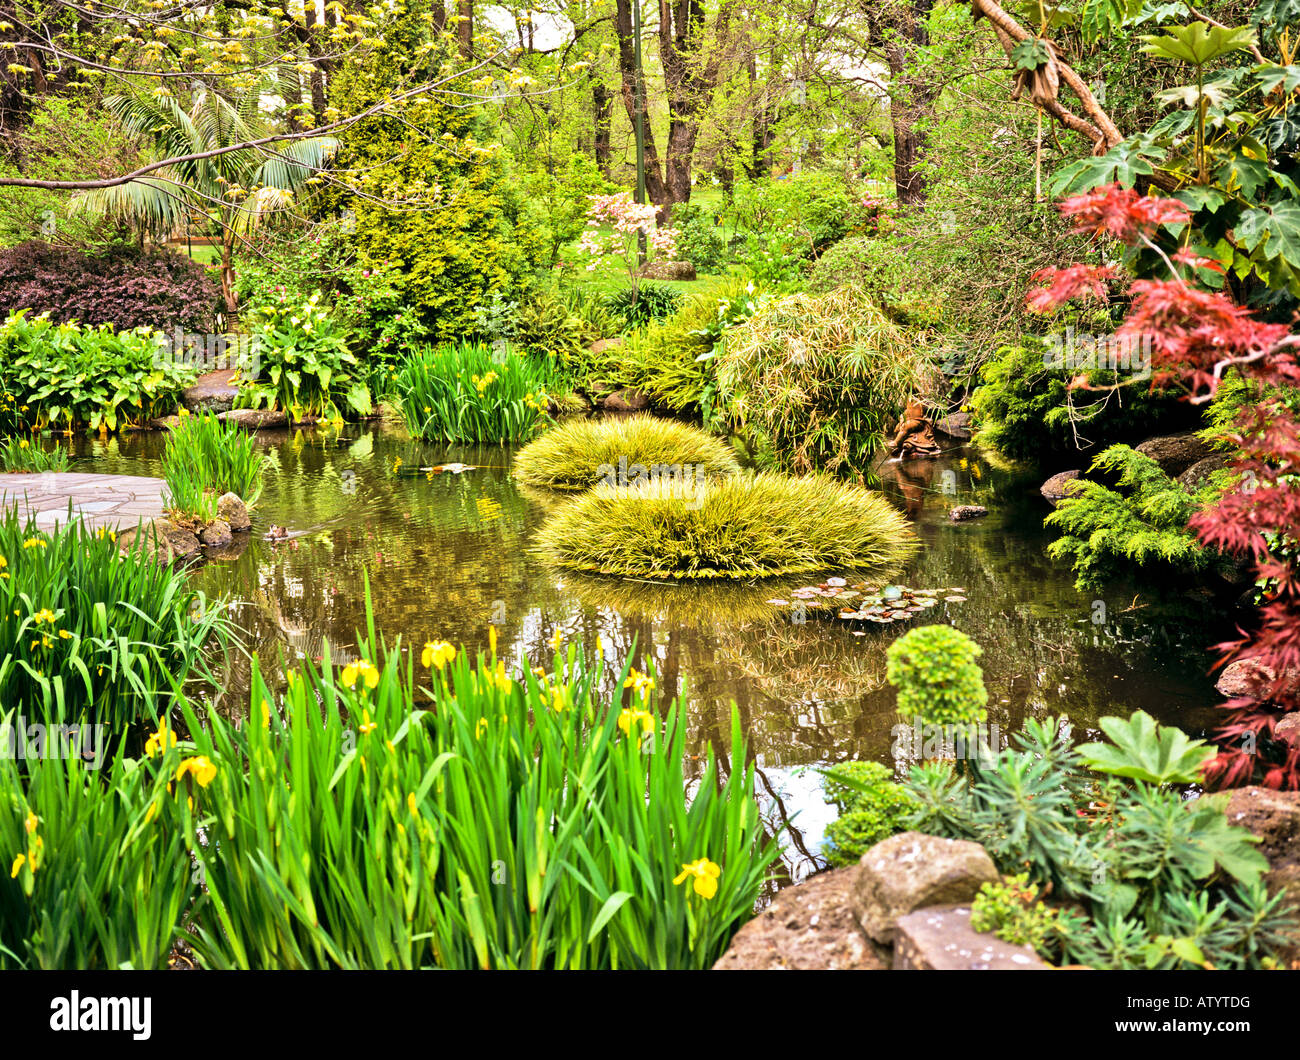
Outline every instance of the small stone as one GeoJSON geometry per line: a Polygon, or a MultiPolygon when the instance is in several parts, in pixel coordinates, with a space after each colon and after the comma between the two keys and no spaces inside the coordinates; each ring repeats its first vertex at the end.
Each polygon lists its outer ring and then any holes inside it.
{"type": "Polygon", "coordinates": [[[1135,450],[1154,460],[1167,475],[1176,478],[1197,463],[1213,455],[1211,446],[1200,438],[1195,430],[1150,438],[1136,446],[1135,450]]]}
{"type": "Polygon", "coordinates": [[[998,882],[1000,876],[987,852],[978,843],[907,832],[881,841],[863,853],[854,894],[854,913],[867,936],[883,943],[893,942],[897,919],[922,907],[972,901],[983,882],[998,882]]]}
{"type": "Polygon", "coordinates": [[[638,274],[642,277],[659,280],[692,281],[696,279],[696,270],[694,264],[688,261],[651,262],[642,267],[638,274]]]}
{"type": "Polygon", "coordinates": [[[251,527],[251,520],[247,508],[242,499],[232,492],[226,492],[219,497],[217,503],[217,512],[218,518],[226,523],[232,532],[248,531],[251,527]]]}
{"type": "Polygon", "coordinates": [[[599,404],[607,411],[641,411],[650,407],[650,399],[644,392],[637,390],[619,390],[604,397],[599,404]]]}
{"type": "Polygon", "coordinates": [[[987,508],[979,505],[959,505],[949,510],[949,518],[953,521],[962,521],[980,517],[988,514],[987,508]]]}
{"type": "Polygon", "coordinates": [[[232,540],[231,526],[221,519],[216,519],[206,525],[199,536],[203,545],[214,548],[222,548],[229,545],[232,540]]]}
{"type": "Polygon", "coordinates": [[[1031,947],[1004,942],[994,934],[977,932],[970,926],[971,909],[967,904],[923,908],[898,919],[894,946],[893,969],[898,970],[1041,970],[1051,967],[1042,961],[1031,947]]]}
{"type": "Polygon", "coordinates": [[[285,412],[275,409],[235,409],[218,414],[218,421],[233,423],[242,429],[253,430],[285,428],[291,426],[289,417],[285,412]]]}
{"type": "Polygon", "coordinates": [[[1070,487],[1068,484],[1078,479],[1080,471],[1076,469],[1061,472],[1052,476],[1046,480],[1040,489],[1040,493],[1054,507],[1058,506],[1059,502],[1069,495],[1074,487],[1070,487]]]}

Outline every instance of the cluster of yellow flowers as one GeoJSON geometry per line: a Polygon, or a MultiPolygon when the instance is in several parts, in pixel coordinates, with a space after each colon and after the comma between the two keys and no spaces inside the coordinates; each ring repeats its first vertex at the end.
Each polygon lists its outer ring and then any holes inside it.
{"type": "Polygon", "coordinates": [[[632,668],[624,682],[623,688],[631,688],[644,699],[655,686],[654,679],[632,668]]]}
{"type": "Polygon", "coordinates": [[[201,787],[207,787],[216,776],[217,768],[206,756],[194,756],[183,760],[177,770],[176,780],[179,781],[188,775],[192,775],[201,787]]]}
{"type": "MultiPolygon", "coordinates": [[[[655,716],[645,709],[637,708],[623,708],[620,713],[617,723],[619,729],[626,735],[630,735],[639,725],[643,733],[651,733],[655,726],[655,716]]],[[[637,734],[639,739],[641,734],[637,734]]]]}
{"type": "Polygon", "coordinates": [[[435,668],[441,670],[445,664],[454,660],[456,653],[456,648],[446,641],[430,641],[425,642],[421,656],[422,665],[427,668],[435,668]]]}
{"type": "Polygon", "coordinates": [[[346,665],[341,674],[341,682],[345,687],[350,689],[356,686],[359,678],[363,681],[364,689],[373,689],[377,686],[379,679],[379,672],[369,660],[363,659],[346,665]]]}
{"type": "MultiPolygon", "coordinates": [[[[67,640],[72,638],[73,634],[65,629],[58,629],[55,625],[57,618],[56,614],[48,608],[43,608],[32,615],[33,623],[38,626],[48,624],[53,628],[46,630],[37,630],[38,636],[30,642],[29,648],[33,651],[40,649],[47,650],[53,646],[55,633],[61,639],[67,640]]],[[[20,613],[15,609],[15,616],[20,613]]]]}
{"type": "Polygon", "coordinates": [[[9,575],[6,569],[8,566],[8,560],[2,555],[0,555],[0,580],[9,580],[9,575]]]}
{"type": "Polygon", "coordinates": [[[26,866],[29,874],[33,874],[39,869],[43,855],[43,838],[35,833],[39,823],[36,815],[29,810],[24,822],[24,828],[27,835],[27,850],[16,855],[11,866],[11,878],[17,878],[21,870],[26,866]]]}
{"type": "Polygon", "coordinates": [[[480,395],[483,395],[488,386],[498,378],[498,373],[494,370],[489,370],[486,374],[480,377],[478,374],[472,376],[472,381],[480,395]]]}
{"type": "Polygon", "coordinates": [[[34,537],[24,541],[23,549],[27,549],[38,548],[45,549],[49,543],[43,538],[34,537]]]}
{"type": "Polygon", "coordinates": [[[145,746],[146,757],[151,758],[161,754],[165,754],[167,750],[177,745],[177,736],[164,724],[147,739],[145,746]]]}

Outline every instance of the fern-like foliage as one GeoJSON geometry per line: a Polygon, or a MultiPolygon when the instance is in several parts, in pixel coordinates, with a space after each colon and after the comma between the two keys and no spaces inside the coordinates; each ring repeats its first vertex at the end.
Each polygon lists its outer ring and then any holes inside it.
{"type": "Polygon", "coordinates": [[[1179,485],[1152,459],[1127,445],[1110,446],[1093,461],[1092,469],[1119,475],[1117,490],[1082,478],[1045,523],[1062,531],[1062,536],[1048,547],[1050,557],[1072,561],[1077,589],[1091,591],[1134,566],[1142,568],[1169,566],[1184,571],[1204,570],[1214,559],[1187,526],[1192,515],[1215,498],[1219,489],[1211,482],[1194,492],[1179,485]]]}

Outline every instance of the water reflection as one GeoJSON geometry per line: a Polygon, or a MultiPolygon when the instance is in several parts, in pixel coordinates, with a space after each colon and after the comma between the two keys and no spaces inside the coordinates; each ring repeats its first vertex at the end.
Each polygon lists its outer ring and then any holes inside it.
{"type": "MultiPolygon", "coordinates": [[[[500,652],[520,664],[550,666],[552,634],[595,645],[616,668],[652,655],[662,691],[686,702],[695,752],[709,741],[726,754],[734,702],[759,772],[760,796],[774,821],[790,822],[784,870],[799,879],[814,867],[822,830],[833,812],[821,802],[818,766],[860,757],[889,762],[895,697],[885,678],[884,649],[913,623],[882,626],[811,614],[801,623],[770,603],[793,583],[731,586],[702,593],[629,581],[582,579],[548,570],[532,550],[532,539],[553,500],[520,488],[509,476],[510,451],[424,445],[382,426],[258,435],[270,459],[251,538],[218,555],[193,574],[203,590],[237,598],[236,617],[259,656],[351,659],[356,630],[364,625],[367,584],[381,634],[410,646],[434,637],[485,651],[489,622],[497,623],[500,652]],[[474,465],[472,472],[409,476],[408,469],[451,462],[474,465]],[[293,536],[278,543],[261,538],[271,524],[286,526],[293,536]]],[[[1224,638],[1201,599],[1115,587],[1096,599],[1075,592],[1070,573],[1047,559],[1037,477],[960,450],[935,460],[879,468],[884,491],[912,517],[925,548],[893,578],[911,587],[962,587],[966,602],[939,604],[920,621],[951,623],[980,641],[992,720],[1009,731],[1028,716],[1067,713],[1080,733],[1094,727],[1098,716],[1141,709],[1195,731],[1207,726],[1215,699],[1204,646],[1224,638]],[[988,517],[955,525],[945,515],[952,504],[986,505],[988,517]]],[[[76,470],[159,475],[160,435],[84,440],[76,470]]],[[[232,655],[218,706],[235,714],[247,710],[248,660],[232,655]]]]}

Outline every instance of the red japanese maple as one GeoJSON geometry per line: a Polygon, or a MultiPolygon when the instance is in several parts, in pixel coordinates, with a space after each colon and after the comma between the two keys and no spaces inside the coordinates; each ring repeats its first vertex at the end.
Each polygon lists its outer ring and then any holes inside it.
{"type": "MultiPolygon", "coordinates": [[[[1253,629],[1239,629],[1240,638],[1218,645],[1220,667],[1237,660],[1254,660],[1252,695],[1225,703],[1230,722],[1220,730],[1221,751],[1207,770],[1207,780],[1220,787],[1256,782],[1275,788],[1300,789],[1300,749],[1276,738],[1276,722],[1300,706],[1300,426],[1281,402],[1266,398],[1269,386],[1300,383],[1299,336],[1285,325],[1265,323],[1222,293],[1198,285],[1196,270],[1221,266],[1185,248],[1167,257],[1154,240],[1161,224],[1190,222],[1189,209],[1178,200],[1138,195],[1136,191],[1114,185],[1063,201],[1061,212],[1074,220],[1076,231],[1144,245],[1164,258],[1169,277],[1137,279],[1129,288],[1130,306],[1117,334],[1151,341],[1153,386],[1183,385],[1193,403],[1212,399],[1225,371],[1232,366],[1258,386],[1261,400],[1241,413],[1231,438],[1238,451],[1232,465],[1240,485],[1191,519],[1191,528],[1206,546],[1251,560],[1262,597],[1253,629]]],[[[1034,278],[1045,283],[1027,296],[1030,308],[1046,312],[1075,297],[1104,297],[1109,269],[1079,265],[1040,271],[1034,278]]]]}

